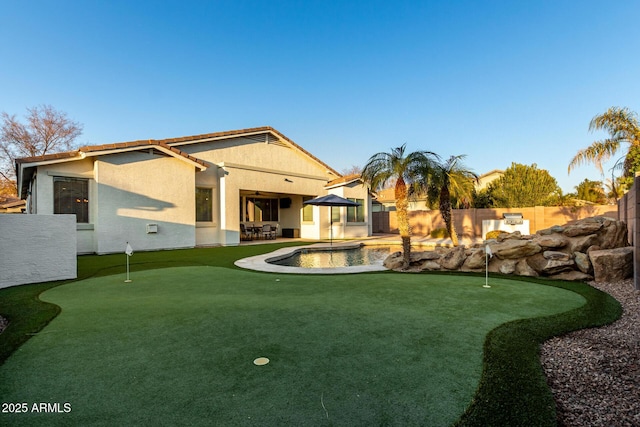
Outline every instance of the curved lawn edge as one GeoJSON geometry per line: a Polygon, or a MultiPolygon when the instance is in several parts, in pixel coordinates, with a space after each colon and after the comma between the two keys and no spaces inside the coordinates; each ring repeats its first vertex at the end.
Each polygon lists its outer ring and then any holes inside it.
{"type": "Polygon", "coordinates": [[[553,395],[548,385],[540,360],[540,345],[550,338],[577,330],[601,326],[611,323],[620,318],[622,311],[620,303],[608,294],[581,282],[571,282],[525,277],[518,277],[513,280],[529,282],[562,288],[577,293],[586,299],[585,305],[570,311],[550,316],[512,321],[499,326],[488,333],[484,344],[483,368],[478,389],[471,404],[462,416],[454,425],[459,427],[500,425],[519,426],[531,425],[542,426],[557,426],[556,404],[553,395]]]}

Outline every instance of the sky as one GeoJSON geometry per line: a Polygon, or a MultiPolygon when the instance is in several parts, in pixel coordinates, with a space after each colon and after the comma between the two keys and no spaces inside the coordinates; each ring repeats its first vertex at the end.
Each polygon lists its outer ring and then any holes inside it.
{"type": "Polygon", "coordinates": [[[48,103],[84,126],[78,145],[93,145],[144,139],[161,139],[270,125],[341,173],[355,165],[362,167],[373,154],[406,144],[408,151],[429,150],[443,157],[466,155],[465,164],[479,175],[497,169],[505,169],[515,162],[548,170],[566,194],[584,179],[599,180],[610,177],[612,161],[604,166],[605,177],[592,165],[582,166],[567,174],[567,166],[578,150],[607,135],[588,131],[590,119],[616,105],[640,113],[640,25],[640,0],[427,1],[242,1],[2,0],[0,8],[0,110],[23,118],[28,108],[48,103]]]}

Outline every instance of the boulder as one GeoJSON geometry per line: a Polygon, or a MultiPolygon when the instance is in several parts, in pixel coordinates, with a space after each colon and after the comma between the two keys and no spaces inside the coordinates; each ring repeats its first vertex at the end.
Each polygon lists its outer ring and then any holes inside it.
{"type": "Polygon", "coordinates": [[[393,270],[404,269],[409,266],[407,266],[404,260],[402,252],[397,251],[391,254],[385,259],[383,263],[384,267],[393,270]]]}
{"type": "Polygon", "coordinates": [[[533,255],[542,251],[542,248],[534,242],[529,240],[505,240],[505,241],[488,245],[495,256],[501,259],[514,259],[521,258],[533,255]]]}
{"type": "Polygon", "coordinates": [[[588,281],[593,280],[593,276],[579,271],[571,270],[573,271],[568,271],[557,274],[550,276],[551,279],[563,280],[572,281],[588,281]]]}
{"type": "Polygon", "coordinates": [[[518,260],[514,274],[522,276],[536,277],[540,275],[533,269],[529,266],[525,258],[518,260]]]}
{"type": "Polygon", "coordinates": [[[484,270],[486,262],[486,256],[484,248],[479,249],[475,249],[471,250],[471,252],[467,257],[462,267],[463,269],[470,270],[480,269],[484,270]]]}
{"type": "Polygon", "coordinates": [[[501,263],[499,267],[499,271],[500,273],[509,275],[514,273],[516,270],[516,266],[518,262],[518,260],[512,259],[506,259],[501,263]]]}
{"type": "Polygon", "coordinates": [[[594,250],[589,252],[589,257],[593,268],[595,282],[613,282],[632,277],[633,273],[633,247],[619,247],[621,248],[594,250]]]}
{"type": "Polygon", "coordinates": [[[603,226],[603,221],[599,221],[596,216],[592,218],[586,218],[565,226],[563,234],[568,237],[574,237],[587,235],[597,233],[603,226]]]}
{"type": "Polygon", "coordinates": [[[463,264],[466,258],[465,253],[465,247],[462,245],[452,249],[447,253],[440,258],[437,262],[444,268],[450,270],[456,270],[460,268],[463,264]]]}
{"type": "Polygon", "coordinates": [[[588,234],[590,235],[581,236],[570,239],[569,251],[574,252],[586,252],[588,249],[590,247],[597,244],[599,239],[597,234],[588,234]]]}
{"type": "Polygon", "coordinates": [[[429,251],[415,252],[411,251],[410,259],[411,263],[418,263],[427,260],[436,260],[440,258],[441,254],[435,251],[429,251]]]}
{"type": "Polygon", "coordinates": [[[605,218],[602,231],[598,237],[598,245],[603,249],[609,249],[627,246],[628,243],[627,228],[624,222],[609,218],[605,218]]]}
{"type": "Polygon", "coordinates": [[[426,260],[421,264],[420,269],[424,271],[434,271],[441,270],[441,267],[439,263],[435,261],[430,260],[426,260]]]}
{"type": "Polygon", "coordinates": [[[536,234],[532,240],[532,241],[540,246],[544,249],[551,249],[560,248],[564,247],[568,245],[570,240],[566,237],[561,234],[557,233],[552,233],[554,234],[542,235],[536,234]]]}
{"type": "Polygon", "coordinates": [[[592,266],[588,255],[584,253],[580,252],[574,252],[573,254],[575,263],[578,268],[582,273],[589,274],[592,270],[592,266]]]}
{"type": "Polygon", "coordinates": [[[573,259],[572,258],[572,256],[564,252],[554,251],[544,251],[543,253],[543,257],[548,260],[561,260],[565,261],[573,259]]]}
{"type": "Polygon", "coordinates": [[[543,254],[537,254],[526,259],[527,264],[540,275],[553,275],[565,271],[573,269],[575,262],[571,259],[546,259],[543,254]]]}
{"type": "Polygon", "coordinates": [[[547,229],[538,230],[536,234],[539,235],[548,235],[558,233],[563,233],[564,229],[564,227],[559,225],[555,225],[547,229]]]}

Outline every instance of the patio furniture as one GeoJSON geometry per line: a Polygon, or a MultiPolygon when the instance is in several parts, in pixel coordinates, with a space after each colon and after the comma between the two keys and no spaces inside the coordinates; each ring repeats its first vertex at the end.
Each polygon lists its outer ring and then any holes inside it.
{"type": "Polygon", "coordinates": [[[240,226],[240,239],[243,240],[253,240],[253,230],[248,229],[245,225],[241,223],[240,226]]]}
{"type": "Polygon", "coordinates": [[[262,237],[265,239],[270,239],[271,237],[271,225],[268,224],[264,224],[262,227],[262,237]]]}
{"type": "Polygon", "coordinates": [[[277,237],[279,226],[279,224],[274,225],[276,226],[271,226],[271,231],[270,238],[275,240],[277,237]]]}

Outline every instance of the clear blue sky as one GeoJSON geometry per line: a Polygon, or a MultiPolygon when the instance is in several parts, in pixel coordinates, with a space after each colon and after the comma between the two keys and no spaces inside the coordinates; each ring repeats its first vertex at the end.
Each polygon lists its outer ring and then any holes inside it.
{"type": "Polygon", "coordinates": [[[443,156],[467,154],[467,165],[479,174],[508,167],[512,162],[531,164],[550,171],[566,193],[584,179],[603,179],[593,166],[584,166],[567,175],[567,165],[577,151],[605,135],[588,133],[590,118],[612,106],[626,106],[640,113],[640,1],[625,1],[377,1],[97,1],[4,1],[0,2],[0,110],[23,117],[27,107],[49,103],[85,126],[80,145],[166,138],[267,125],[274,127],[340,172],[354,165],[363,166],[371,155],[406,143],[409,150],[431,150],[443,156]]]}

